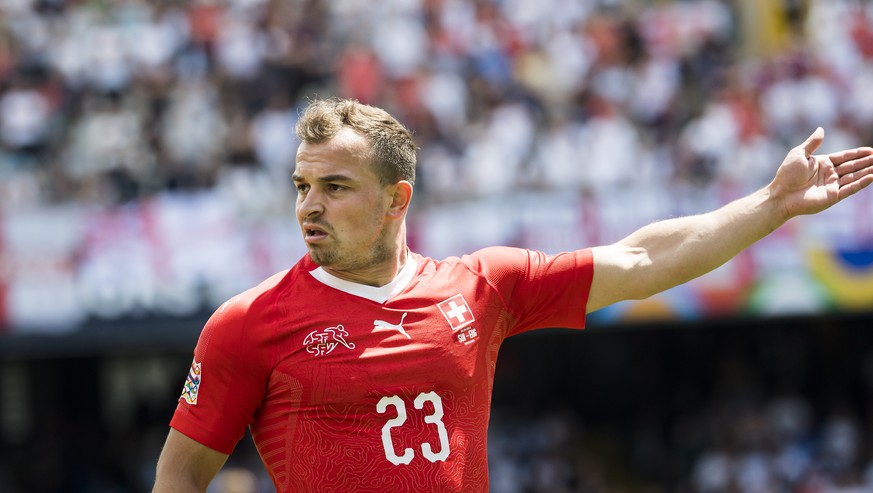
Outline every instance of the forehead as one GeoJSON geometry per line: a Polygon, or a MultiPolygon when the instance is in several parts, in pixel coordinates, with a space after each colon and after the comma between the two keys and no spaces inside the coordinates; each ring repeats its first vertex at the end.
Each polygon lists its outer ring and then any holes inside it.
{"type": "Polygon", "coordinates": [[[372,163],[373,152],[366,138],[349,128],[344,128],[329,140],[320,143],[302,142],[298,148],[296,158],[295,174],[299,174],[321,170],[334,172],[339,169],[349,172],[353,171],[374,174],[372,163]]]}

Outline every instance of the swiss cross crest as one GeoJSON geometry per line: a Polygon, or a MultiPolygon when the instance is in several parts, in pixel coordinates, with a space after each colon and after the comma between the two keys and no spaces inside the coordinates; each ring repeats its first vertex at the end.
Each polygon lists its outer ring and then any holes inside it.
{"type": "Polygon", "coordinates": [[[453,331],[461,330],[476,320],[468,304],[460,293],[441,302],[437,305],[440,310],[450,325],[453,331]]]}

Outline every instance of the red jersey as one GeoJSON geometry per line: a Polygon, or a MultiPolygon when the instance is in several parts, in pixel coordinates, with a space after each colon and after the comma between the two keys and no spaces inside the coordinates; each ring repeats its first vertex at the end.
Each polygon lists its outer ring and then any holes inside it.
{"type": "Polygon", "coordinates": [[[194,440],[229,455],[248,427],[263,461],[279,492],[488,492],[486,440],[493,380],[499,347],[506,337],[531,329],[550,327],[583,328],[594,263],[589,249],[555,255],[497,246],[462,257],[438,261],[410,253],[405,266],[392,283],[379,289],[334,278],[306,256],[293,267],[223,304],[205,325],[194,353],[194,361],[170,426],[194,440]]]}

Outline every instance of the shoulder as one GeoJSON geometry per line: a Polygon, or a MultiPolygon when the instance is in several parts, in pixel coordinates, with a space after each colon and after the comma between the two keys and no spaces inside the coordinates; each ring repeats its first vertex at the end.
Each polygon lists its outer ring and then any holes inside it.
{"type": "Polygon", "coordinates": [[[489,279],[544,280],[563,275],[576,275],[583,274],[583,278],[588,278],[593,267],[593,261],[591,249],[584,249],[554,254],[548,254],[541,251],[512,247],[499,246],[485,248],[460,258],[459,262],[464,264],[469,269],[489,279]]]}
{"type": "Polygon", "coordinates": [[[421,265],[420,273],[426,276],[433,275],[450,280],[455,283],[484,283],[494,287],[519,278],[520,274],[528,270],[529,260],[531,255],[537,256],[536,252],[514,247],[496,246],[484,248],[461,256],[447,257],[441,260],[435,260],[424,257],[417,259],[421,265]]]}
{"type": "Polygon", "coordinates": [[[223,327],[236,327],[240,328],[263,322],[271,317],[272,310],[276,307],[277,303],[302,275],[308,273],[308,265],[305,258],[293,267],[276,273],[255,286],[230,298],[217,308],[207,322],[207,328],[218,326],[223,327]]]}
{"type": "Polygon", "coordinates": [[[423,257],[425,264],[423,272],[433,271],[455,276],[461,275],[478,277],[494,285],[527,281],[545,280],[558,277],[569,276],[584,280],[590,278],[593,267],[592,249],[584,249],[554,254],[548,254],[541,251],[505,246],[494,246],[484,248],[460,257],[451,257],[438,261],[423,257]]]}
{"type": "Polygon", "coordinates": [[[476,251],[463,257],[471,262],[478,262],[482,263],[495,262],[526,262],[532,257],[540,255],[545,255],[540,252],[516,247],[502,246],[491,246],[476,251]]]}
{"type": "Polygon", "coordinates": [[[221,314],[229,317],[242,315],[253,309],[257,309],[261,303],[267,302],[281,290],[284,283],[288,278],[292,271],[290,269],[275,274],[261,282],[260,284],[234,296],[223,303],[216,311],[217,314],[221,314]]]}
{"type": "Polygon", "coordinates": [[[441,260],[436,260],[415,254],[416,258],[420,264],[428,265],[439,268],[462,266],[474,269],[491,263],[500,262],[522,262],[532,253],[538,253],[532,251],[514,247],[500,246],[493,246],[480,249],[471,253],[460,256],[455,256],[447,257],[441,260]]]}
{"type": "Polygon", "coordinates": [[[493,246],[481,249],[467,255],[462,256],[459,261],[471,269],[477,272],[484,273],[495,269],[504,270],[508,269],[514,271],[526,269],[533,262],[539,262],[547,260],[547,255],[541,252],[521,248],[504,246],[493,246]]]}

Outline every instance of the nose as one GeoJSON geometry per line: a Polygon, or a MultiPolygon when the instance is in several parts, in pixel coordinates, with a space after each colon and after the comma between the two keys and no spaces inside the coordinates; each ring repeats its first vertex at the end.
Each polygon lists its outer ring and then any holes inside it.
{"type": "Polygon", "coordinates": [[[304,194],[302,193],[298,195],[296,207],[298,217],[303,218],[311,217],[319,215],[324,212],[324,207],[321,195],[311,188],[304,194]]]}

